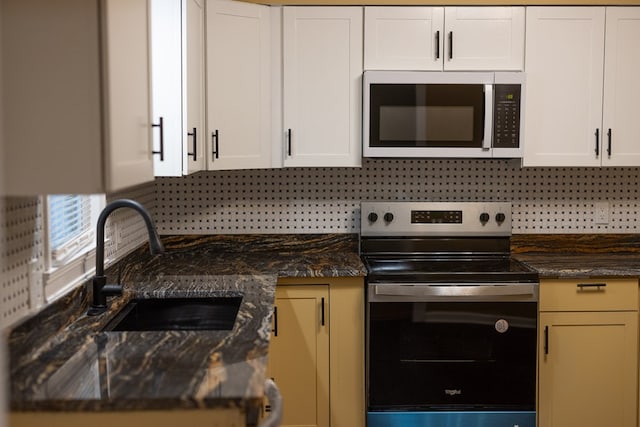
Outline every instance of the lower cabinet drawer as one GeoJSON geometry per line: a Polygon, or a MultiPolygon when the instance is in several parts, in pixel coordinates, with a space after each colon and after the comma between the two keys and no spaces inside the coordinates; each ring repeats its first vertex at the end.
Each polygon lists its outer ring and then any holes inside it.
{"type": "Polygon", "coordinates": [[[540,284],[539,311],[603,311],[638,310],[638,279],[588,279],[584,280],[570,279],[543,279],[540,284]]]}

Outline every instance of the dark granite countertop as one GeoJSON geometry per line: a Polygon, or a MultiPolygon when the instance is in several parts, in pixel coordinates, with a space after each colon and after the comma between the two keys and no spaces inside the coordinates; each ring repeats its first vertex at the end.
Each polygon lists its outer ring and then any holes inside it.
{"type": "Polygon", "coordinates": [[[359,255],[358,246],[358,236],[354,234],[319,234],[281,235],[256,234],[252,235],[215,235],[163,236],[162,240],[167,252],[159,257],[150,257],[146,247],[142,247],[128,256],[122,263],[129,272],[137,276],[144,275],[151,271],[155,274],[161,274],[170,267],[171,274],[274,274],[280,277],[341,277],[366,276],[367,271],[359,255]]]}
{"type": "MultiPolygon", "coordinates": [[[[125,289],[123,297],[112,299],[109,311],[95,318],[85,315],[90,296],[86,286],[81,286],[16,327],[10,334],[11,410],[18,411],[130,410],[233,407],[257,409],[263,396],[270,330],[270,321],[277,277],[334,277],[365,276],[367,272],[359,256],[357,235],[323,234],[319,235],[244,235],[162,236],[167,252],[159,256],[150,256],[146,243],[107,270],[108,279],[114,281],[120,269],[125,289]],[[230,296],[242,294],[243,299],[236,323],[232,331],[99,332],[132,297],[169,296],[230,296]]],[[[537,270],[542,278],[625,277],[640,277],[640,237],[636,235],[513,235],[512,250],[515,257],[537,270]]]]}
{"type": "Polygon", "coordinates": [[[640,235],[634,234],[551,234],[547,235],[513,235],[511,241],[511,250],[514,257],[537,271],[542,278],[640,278],[640,235]]]}
{"type": "Polygon", "coordinates": [[[278,277],[342,277],[367,275],[359,256],[357,236],[340,234],[322,235],[163,236],[166,254],[150,256],[146,243],[106,271],[110,282],[116,281],[119,269],[126,292],[122,297],[111,299],[109,311],[94,318],[85,315],[90,299],[88,285],[81,286],[16,327],[10,334],[10,406],[13,411],[60,411],[178,409],[229,407],[258,409],[263,396],[275,285],[278,277]],[[244,296],[232,331],[100,332],[111,319],[132,297],[203,296],[244,296]]]}
{"type": "Polygon", "coordinates": [[[255,408],[260,406],[264,391],[270,329],[270,320],[275,294],[276,275],[226,276],[170,276],[165,274],[159,283],[136,283],[136,290],[127,288],[123,297],[112,299],[108,312],[94,317],[86,316],[87,296],[83,288],[79,288],[66,297],[62,303],[56,305],[60,310],[47,309],[43,314],[48,317],[44,323],[38,316],[20,325],[10,336],[11,410],[62,411],[176,409],[228,407],[255,408]],[[99,332],[117,312],[133,297],[205,297],[243,296],[233,330],[203,331],[99,332]]]}

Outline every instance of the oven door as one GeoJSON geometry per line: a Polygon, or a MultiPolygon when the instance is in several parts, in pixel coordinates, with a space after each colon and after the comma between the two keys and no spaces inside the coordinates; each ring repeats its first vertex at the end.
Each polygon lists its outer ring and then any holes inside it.
{"type": "Polygon", "coordinates": [[[490,73],[454,73],[367,71],[364,75],[364,142],[363,153],[365,157],[491,157],[491,139],[493,108],[493,85],[494,75],[490,73]]]}
{"type": "Polygon", "coordinates": [[[537,317],[537,285],[527,284],[484,286],[473,285],[369,285],[367,316],[367,354],[368,426],[423,425],[457,425],[482,426],[535,426],[537,317]],[[481,424],[480,419],[486,419],[489,424],[481,424]]]}

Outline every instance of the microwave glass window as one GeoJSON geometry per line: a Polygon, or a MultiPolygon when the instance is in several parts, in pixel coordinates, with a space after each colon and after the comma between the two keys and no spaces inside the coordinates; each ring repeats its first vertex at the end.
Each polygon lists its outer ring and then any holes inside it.
{"type": "Polygon", "coordinates": [[[408,141],[413,142],[412,146],[427,146],[429,141],[439,141],[454,142],[458,141],[473,142],[473,128],[474,108],[469,106],[380,106],[380,115],[379,133],[381,141],[408,141]]]}
{"type": "Polygon", "coordinates": [[[475,148],[482,147],[484,131],[484,85],[480,84],[371,84],[370,89],[370,115],[369,119],[370,147],[452,147],[475,148]]]}

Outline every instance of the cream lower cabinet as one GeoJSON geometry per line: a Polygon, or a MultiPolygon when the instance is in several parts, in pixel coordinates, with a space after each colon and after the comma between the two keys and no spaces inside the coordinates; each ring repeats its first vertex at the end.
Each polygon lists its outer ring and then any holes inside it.
{"type": "Polygon", "coordinates": [[[123,427],[172,427],[177,425],[192,426],[223,427],[243,427],[247,424],[245,415],[240,409],[220,408],[219,409],[156,411],[99,412],[13,412],[8,416],[9,427],[83,427],[87,426],[98,427],[109,427],[117,425],[123,427]]]}
{"type": "Polygon", "coordinates": [[[277,288],[269,357],[268,376],[274,379],[281,392],[283,400],[283,413],[282,426],[306,426],[363,427],[365,422],[364,395],[364,293],[362,278],[340,278],[314,279],[280,279],[277,288]]]}
{"type": "Polygon", "coordinates": [[[280,390],[283,397],[283,426],[329,426],[329,329],[327,308],[328,302],[328,285],[303,285],[301,286],[282,286],[277,288],[274,312],[273,332],[271,338],[269,364],[269,377],[273,378],[280,390]]]}
{"type": "Polygon", "coordinates": [[[637,425],[638,394],[638,280],[545,280],[540,283],[538,427],[633,427],[637,425]]]}

